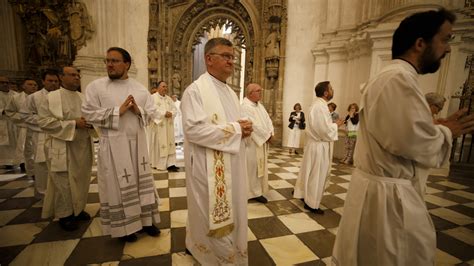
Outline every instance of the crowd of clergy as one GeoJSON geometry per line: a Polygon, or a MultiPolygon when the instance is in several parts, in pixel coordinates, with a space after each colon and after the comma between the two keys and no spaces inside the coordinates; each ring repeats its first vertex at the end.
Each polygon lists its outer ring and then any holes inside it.
{"type": "MultiPolygon", "coordinates": [[[[149,90],[127,74],[133,58],[125,49],[118,47],[108,48],[104,62],[109,75],[91,82],[82,94],[80,88],[80,74],[77,68],[68,65],[59,71],[47,70],[42,75],[43,88],[39,90],[35,79],[26,79],[21,86],[22,90],[11,89],[8,78],[0,76],[0,164],[10,167],[23,164],[27,175],[34,180],[35,196],[43,198],[42,217],[59,219],[59,225],[66,231],[77,230],[79,222],[91,219],[85,210],[94,160],[94,141],[98,142],[97,161],[97,177],[100,201],[100,216],[103,233],[127,242],[137,241],[138,232],[159,237],[159,196],[155,187],[152,169],[173,172],[181,170],[176,166],[176,145],[183,143],[187,195],[188,217],[186,235],[186,251],[202,265],[248,265],[247,234],[247,202],[252,199],[266,204],[268,187],[268,154],[274,131],[272,120],[260,102],[263,88],[257,83],[248,84],[245,90],[246,97],[240,102],[235,93],[226,83],[234,69],[234,51],[232,42],[224,38],[212,38],[205,44],[204,57],[207,71],[187,87],[180,102],[175,95],[169,96],[167,83],[162,81],[149,90]]],[[[428,168],[441,165],[448,159],[452,138],[472,130],[474,116],[464,116],[465,109],[448,118],[434,121],[417,81],[417,75],[435,72],[449,47],[455,16],[442,9],[415,14],[403,21],[394,36],[394,60],[364,88],[360,105],[349,106],[350,117],[342,120],[331,114],[328,102],[333,98],[334,90],[329,81],[319,82],[314,89],[315,99],[306,115],[306,141],[303,159],[293,196],[302,200],[306,209],[319,215],[325,215],[320,205],[331,167],[333,144],[338,138],[338,128],[357,112],[358,136],[354,171],[335,245],[333,262],[338,265],[425,265],[434,264],[435,232],[422,199],[428,168]],[[426,27],[435,29],[430,37],[417,37],[413,29],[423,32],[426,27]],[[397,107],[389,103],[394,99],[401,100],[397,107]]]]}

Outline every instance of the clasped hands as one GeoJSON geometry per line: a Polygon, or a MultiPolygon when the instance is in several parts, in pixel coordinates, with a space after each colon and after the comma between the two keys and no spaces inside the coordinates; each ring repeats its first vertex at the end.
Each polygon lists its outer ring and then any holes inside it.
{"type": "Polygon", "coordinates": [[[87,123],[86,119],[84,117],[80,117],[82,118],[75,119],[76,123],[76,127],[78,128],[87,129],[91,129],[94,127],[91,124],[87,123]]]}
{"type": "Polygon", "coordinates": [[[242,133],[242,138],[245,138],[250,136],[253,131],[252,122],[249,120],[245,120],[241,119],[237,121],[240,125],[242,133]]]}
{"type": "Polygon", "coordinates": [[[134,114],[139,115],[140,115],[140,111],[137,104],[136,103],[133,96],[131,95],[129,95],[120,107],[119,112],[120,116],[122,115],[129,110],[133,112],[134,114]]]}

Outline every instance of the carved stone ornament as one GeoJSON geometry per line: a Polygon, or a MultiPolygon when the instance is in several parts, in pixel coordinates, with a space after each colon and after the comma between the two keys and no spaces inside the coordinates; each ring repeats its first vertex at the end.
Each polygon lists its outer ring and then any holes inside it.
{"type": "Polygon", "coordinates": [[[29,74],[37,74],[41,70],[47,68],[69,65],[74,61],[78,49],[85,45],[86,40],[90,38],[93,31],[91,21],[84,4],[78,0],[60,1],[55,0],[41,1],[9,0],[9,2],[20,17],[26,30],[26,55],[29,74]]]}

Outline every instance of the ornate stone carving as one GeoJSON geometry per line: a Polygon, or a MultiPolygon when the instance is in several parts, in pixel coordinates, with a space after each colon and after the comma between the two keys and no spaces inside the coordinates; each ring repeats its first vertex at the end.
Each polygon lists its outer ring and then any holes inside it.
{"type": "Polygon", "coordinates": [[[77,50],[83,47],[88,39],[90,39],[94,30],[92,25],[91,18],[88,14],[86,5],[80,1],[75,0],[68,6],[69,20],[70,24],[69,26],[70,32],[70,36],[77,50]]]}
{"type": "Polygon", "coordinates": [[[74,61],[77,50],[81,48],[90,37],[93,31],[87,10],[84,4],[78,0],[64,1],[40,1],[8,0],[20,17],[26,29],[26,56],[30,74],[37,74],[39,70],[51,67],[57,67],[70,64],[74,61]]]}
{"type": "Polygon", "coordinates": [[[194,49],[211,30],[228,26],[232,29],[229,35],[236,47],[236,55],[240,54],[241,48],[245,48],[245,56],[237,61],[236,72],[229,83],[238,94],[241,86],[238,81],[244,78],[244,84],[251,82],[258,82],[270,93],[265,96],[264,103],[271,114],[276,128],[275,140],[281,139],[281,108],[282,86],[285,44],[286,28],[286,0],[204,0],[188,1],[170,0],[166,1],[150,0],[150,5],[158,4],[160,19],[155,19],[159,12],[151,11],[150,16],[150,22],[149,43],[157,43],[157,49],[160,54],[158,73],[162,73],[161,78],[168,82],[174,94],[179,94],[193,81],[194,49]],[[238,71],[241,64],[245,65],[245,69],[242,73],[238,71]],[[154,33],[159,33],[160,38],[154,38],[154,33]]]}
{"type": "Polygon", "coordinates": [[[181,79],[182,81],[180,74],[177,72],[175,72],[172,76],[171,80],[172,80],[171,84],[172,90],[172,94],[179,95],[177,96],[181,97],[181,91],[182,93],[181,86],[181,79]]]}

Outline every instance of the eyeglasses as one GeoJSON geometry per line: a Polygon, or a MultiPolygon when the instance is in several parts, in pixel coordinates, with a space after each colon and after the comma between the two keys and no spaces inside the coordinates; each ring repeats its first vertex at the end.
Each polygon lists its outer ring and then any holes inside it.
{"type": "Polygon", "coordinates": [[[110,63],[110,64],[115,65],[121,62],[125,62],[123,60],[115,59],[104,59],[103,61],[106,65],[110,63]]]}
{"type": "Polygon", "coordinates": [[[229,61],[235,61],[236,59],[236,57],[234,55],[225,53],[222,54],[218,53],[209,53],[209,55],[217,55],[223,58],[224,60],[229,61]]]}

